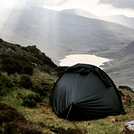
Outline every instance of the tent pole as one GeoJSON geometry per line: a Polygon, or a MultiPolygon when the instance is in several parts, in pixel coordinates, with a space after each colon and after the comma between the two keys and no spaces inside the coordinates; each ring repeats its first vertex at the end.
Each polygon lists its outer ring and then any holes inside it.
{"type": "Polygon", "coordinates": [[[72,108],[72,104],[71,104],[68,111],[66,118],[67,120],[69,115],[69,114],[72,108]]]}

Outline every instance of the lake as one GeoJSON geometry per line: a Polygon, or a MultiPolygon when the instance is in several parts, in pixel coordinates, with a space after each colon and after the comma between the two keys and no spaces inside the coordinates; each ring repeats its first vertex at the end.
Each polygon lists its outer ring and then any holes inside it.
{"type": "Polygon", "coordinates": [[[89,64],[94,65],[99,67],[103,65],[105,65],[103,64],[112,60],[105,58],[94,55],[86,54],[72,54],[70,55],[65,56],[65,58],[61,59],[59,65],[62,66],[71,66],[76,64],[79,63],[89,64]]]}

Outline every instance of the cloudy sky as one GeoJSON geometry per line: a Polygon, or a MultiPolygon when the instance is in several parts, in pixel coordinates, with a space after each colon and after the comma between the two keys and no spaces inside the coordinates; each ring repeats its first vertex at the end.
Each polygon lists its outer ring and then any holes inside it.
{"type": "Polygon", "coordinates": [[[0,0],[0,10],[4,10],[6,8],[11,8],[9,9],[16,7],[16,8],[20,8],[34,6],[38,6],[55,10],[59,10],[76,8],[80,9],[85,10],[97,16],[103,16],[120,15],[125,15],[129,17],[134,17],[134,0],[0,0]]]}
{"type": "Polygon", "coordinates": [[[124,8],[122,9],[126,8],[130,9],[134,9],[134,0],[101,0],[98,2],[105,4],[110,4],[115,7],[118,8],[124,8]]]}

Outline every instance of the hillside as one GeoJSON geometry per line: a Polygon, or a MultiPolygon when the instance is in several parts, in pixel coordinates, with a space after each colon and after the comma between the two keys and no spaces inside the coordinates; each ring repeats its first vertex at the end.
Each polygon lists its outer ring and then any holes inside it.
{"type": "Polygon", "coordinates": [[[54,83],[57,78],[57,67],[52,61],[49,57],[48,57],[35,46],[30,46],[24,47],[17,44],[10,43],[0,39],[0,133],[3,134],[7,133],[8,134],[28,134],[26,133],[35,134],[42,134],[41,130],[39,125],[32,121],[30,121],[28,115],[32,115],[34,117],[32,113],[32,111],[27,111],[28,108],[32,110],[35,108],[37,111],[41,111],[36,107],[39,105],[48,105],[49,103],[49,97],[51,90],[53,87],[54,83]]]}
{"type": "Polygon", "coordinates": [[[76,15],[90,18],[97,18],[95,15],[84,10],[78,8],[74,9],[75,8],[71,9],[66,9],[62,10],[62,13],[65,14],[76,15]]]}
{"type": "Polygon", "coordinates": [[[127,46],[120,51],[121,55],[126,55],[124,56],[129,55],[133,55],[134,53],[134,41],[130,43],[129,42],[128,46],[127,46]]]}
{"type": "MultiPolygon", "coordinates": [[[[116,83],[116,84],[120,85],[118,84],[126,84],[132,87],[134,87],[134,82],[133,78],[134,76],[132,72],[134,71],[134,62],[133,64],[134,58],[134,42],[129,43],[126,47],[125,47],[120,50],[116,53],[113,53],[113,56],[111,56],[113,60],[109,63],[106,63],[104,67],[106,72],[113,78],[116,83]]],[[[107,56],[108,57],[110,58],[110,56],[108,53],[107,56]]],[[[102,54],[97,54],[100,55],[102,54]]]]}
{"type": "MultiPolygon", "coordinates": [[[[79,12],[79,10],[64,10],[60,12],[37,7],[32,7],[34,8],[13,9],[8,17],[8,13],[1,14],[1,18],[5,20],[0,22],[0,35],[2,38],[12,42],[16,42],[21,44],[26,47],[28,44],[35,45],[37,44],[37,47],[48,55],[52,59],[55,64],[59,65],[59,60],[63,59],[66,55],[73,54],[82,54],[80,53],[89,54],[93,54],[114,60],[110,63],[109,63],[104,67],[107,72],[115,81],[118,84],[126,83],[133,87],[134,87],[133,74],[132,75],[133,69],[133,64],[132,60],[134,59],[133,55],[128,54],[122,55],[127,52],[121,52],[123,51],[127,51],[125,48],[132,42],[134,41],[134,30],[124,26],[117,24],[108,22],[101,20],[90,18],[86,18],[81,16],[77,16],[75,12],[79,12]]],[[[131,20],[133,18],[127,18],[131,20]]]]}
{"type": "Polygon", "coordinates": [[[115,23],[120,24],[124,26],[128,27],[132,29],[134,29],[134,17],[129,17],[121,15],[114,15],[112,16],[108,16],[101,18],[104,20],[115,23]]]}
{"type": "Polygon", "coordinates": [[[128,43],[132,42],[134,38],[134,30],[128,28],[120,25],[100,20],[96,19],[87,18],[73,14],[68,14],[63,12],[70,12],[68,11],[58,12],[51,10],[46,9],[37,7],[27,8],[19,10],[14,8],[3,25],[0,34],[2,38],[13,42],[17,42],[23,45],[33,44],[38,44],[38,48],[45,52],[50,57],[51,57],[54,62],[58,64],[59,60],[68,54],[73,53],[84,53],[101,52],[105,55],[111,55],[124,47],[128,45],[128,43]]]}
{"type": "MultiPolygon", "coordinates": [[[[125,49],[129,44],[134,41],[134,29],[126,27],[118,24],[112,23],[106,21],[90,18],[88,18],[76,15],[76,12],[79,12],[80,9],[64,10],[60,12],[37,7],[33,7],[31,8],[17,9],[15,8],[11,10],[9,16],[8,9],[5,13],[1,13],[0,30],[0,37],[8,41],[18,43],[24,45],[22,46],[26,46],[29,44],[33,45],[37,45],[38,48],[44,52],[52,59],[55,64],[59,65],[59,60],[63,59],[66,55],[73,54],[95,54],[95,55],[104,57],[114,60],[110,63],[106,64],[104,68],[108,74],[112,77],[117,84],[121,84],[125,83],[130,85],[130,86],[134,87],[133,74],[132,75],[133,69],[133,62],[132,62],[134,58],[132,54],[128,53],[121,51],[128,51],[125,49]],[[125,57],[123,54],[125,53],[125,57]]],[[[133,24],[133,18],[127,18],[123,16],[113,16],[116,20],[120,18],[122,23],[124,23],[124,20],[130,20],[131,24],[133,24]]],[[[86,14],[84,11],[80,11],[82,14],[86,14]]]]}
{"type": "MultiPolygon", "coordinates": [[[[3,57],[0,57],[0,64],[1,68],[0,73],[0,133],[3,134],[63,134],[107,134],[119,134],[123,131],[124,127],[124,123],[133,119],[134,119],[134,94],[129,87],[125,86],[120,86],[120,93],[122,97],[123,102],[126,113],[125,115],[113,116],[108,117],[103,119],[87,121],[69,121],[62,119],[58,118],[52,111],[49,101],[49,97],[55,83],[58,78],[57,71],[57,66],[47,56],[34,46],[22,47],[22,46],[10,43],[0,40],[0,55],[3,57]],[[25,70],[24,67],[29,67],[33,69],[33,72],[29,74],[29,71],[25,70]],[[18,67],[20,70],[16,72],[8,72],[11,68],[12,66],[12,70],[16,70],[18,67]],[[3,70],[2,66],[6,66],[7,71],[3,70]],[[10,63],[8,67],[8,62],[10,63]]],[[[62,72],[65,68],[59,70],[62,72]]]]}
{"type": "Polygon", "coordinates": [[[23,47],[19,45],[6,42],[1,39],[0,40],[0,71],[4,71],[12,74],[13,73],[23,73],[21,74],[25,73],[32,74],[33,70],[34,69],[36,68],[40,70],[48,72],[53,71],[58,67],[52,62],[50,58],[49,58],[37,48],[35,47],[37,46],[31,46],[23,47]]]}

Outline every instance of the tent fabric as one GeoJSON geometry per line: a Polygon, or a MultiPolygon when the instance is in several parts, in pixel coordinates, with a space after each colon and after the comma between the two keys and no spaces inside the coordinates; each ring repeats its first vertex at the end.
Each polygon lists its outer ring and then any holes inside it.
{"type": "Polygon", "coordinates": [[[120,95],[115,85],[108,75],[98,67],[92,65],[82,64],[77,64],[67,69],[64,73],[57,81],[54,87],[53,93],[52,94],[51,99],[53,110],[59,117],[70,120],[85,120],[101,118],[110,115],[116,115],[124,113],[124,111],[120,95]]]}

